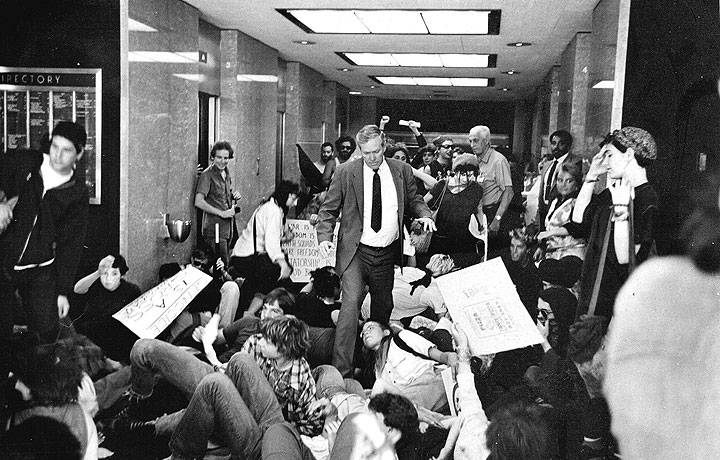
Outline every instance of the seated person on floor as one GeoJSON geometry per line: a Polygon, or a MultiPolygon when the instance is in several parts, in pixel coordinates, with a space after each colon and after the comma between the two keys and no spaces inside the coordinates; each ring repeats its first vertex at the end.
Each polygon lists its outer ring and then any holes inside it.
{"type": "MultiPolygon", "coordinates": [[[[436,254],[430,258],[425,270],[407,266],[402,268],[396,266],[394,272],[394,281],[392,293],[394,306],[390,317],[390,321],[400,321],[407,327],[414,316],[423,315],[435,320],[447,312],[443,297],[434,279],[451,271],[454,267],[453,259],[446,255],[436,254]]],[[[370,318],[370,295],[367,294],[361,307],[361,314],[363,318],[370,318]]]]}
{"type": "Polygon", "coordinates": [[[531,255],[532,252],[530,248],[534,241],[533,235],[529,235],[526,227],[519,227],[509,232],[510,238],[510,247],[509,258],[507,255],[503,256],[503,261],[510,277],[522,302],[532,319],[535,320],[537,316],[537,309],[538,297],[542,289],[542,283],[537,268],[533,262],[531,255]]]}
{"type": "MultiPolygon", "coordinates": [[[[194,339],[202,342],[207,361],[201,360],[188,350],[157,339],[140,339],[135,344],[130,355],[132,370],[130,390],[124,395],[124,401],[121,405],[130,406],[129,410],[123,412],[122,417],[142,418],[146,400],[152,395],[158,375],[178,389],[187,400],[191,398],[200,380],[215,369],[208,362],[223,365],[242,349],[249,338],[259,333],[265,323],[284,314],[284,309],[293,307],[294,297],[284,288],[277,288],[264,297],[260,317],[246,316],[225,328],[218,328],[219,316],[215,314],[206,325],[198,327],[193,334],[194,339]],[[228,346],[218,355],[213,346],[228,346]]],[[[311,345],[308,356],[319,364],[328,361],[334,339],[334,329],[308,328],[311,345]]],[[[172,416],[161,417],[155,427],[158,434],[173,428],[180,417],[172,416]]]]}
{"type": "MultiPolygon", "coordinates": [[[[233,354],[240,351],[246,340],[250,337],[260,332],[261,323],[280,316],[292,310],[295,302],[294,296],[284,288],[276,288],[262,298],[256,297],[252,303],[260,303],[259,314],[246,314],[241,318],[233,322],[229,326],[223,327],[219,324],[213,346],[217,348],[225,345],[226,349],[221,354],[219,359],[223,362],[229,361],[233,354]]],[[[200,342],[204,332],[204,326],[197,326],[192,335],[195,340],[200,342]]]]}
{"type": "Polygon", "coordinates": [[[93,383],[86,384],[88,377],[83,371],[79,362],[62,347],[58,347],[54,344],[48,344],[31,347],[15,356],[16,362],[12,365],[18,398],[14,401],[10,423],[15,426],[36,417],[47,417],[61,423],[67,427],[80,444],[83,460],[98,459],[98,435],[92,419],[93,405],[90,397],[85,397],[93,383]]]}
{"type": "MultiPolygon", "coordinates": [[[[320,411],[315,411],[317,404],[315,383],[304,355],[309,347],[309,337],[307,327],[303,322],[292,316],[283,316],[264,323],[261,327],[261,333],[249,338],[241,350],[226,365],[209,356],[216,370],[202,379],[172,436],[169,445],[174,458],[201,458],[205,452],[208,441],[213,435],[228,446],[234,458],[256,458],[260,457],[263,432],[271,425],[287,421],[294,425],[301,434],[313,436],[320,433],[324,422],[324,414],[320,411]]],[[[202,340],[210,345],[214,337],[214,330],[206,329],[202,340]]]]}
{"type": "MultiPolygon", "coordinates": [[[[332,399],[339,402],[339,408],[327,399],[320,399],[317,405],[327,411],[325,426],[322,438],[316,437],[306,444],[295,428],[287,422],[273,425],[264,433],[262,451],[264,460],[284,460],[288,458],[327,458],[331,460],[348,460],[361,436],[366,435],[374,419],[380,423],[380,428],[388,435],[389,447],[394,447],[398,460],[407,460],[420,458],[416,455],[420,438],[418,414],[411,401],[400,395],[381,393],[368,399],[366,395],[348,393],[343,390],[343,379],[339,372],[331,366],[322,366],[322,374],[317,380],[318,394],[328,393],[321,389],[324,380],[327,390],[332,390],[332,399]],[[347,400],[353,400],[352,407],[348,410],[347,400]]],[[[312,374],[317,375],[317,369],[312,374]]]]}
{"type": "Polygon", "coordinates": [[[312,288],[310,292],[301,292],[296,299],[295,306],[289,311],[285,310],[287,314],[292,314],[302,320],[309,326],[325,328],[335,327],[339,313],[340,305],[338,301],[340,294],[340,279],[333,266],[327,266],[311,271],[311,280],[312,288]]]}
{"type": "Polygon", "coordinates": [[[363,326],[361,336],[364,345],[374,357],[374,369],[376,380],[371,391],[373,395],[382,392],[387,392],[404,395],[417,405],[436,411],[448,410],[448,406],[442,377],[436,365],[441,364],[453,365],[457,360],[456,353],[439,351],[435,344],[408,330],[399,330],[396,335],[390,328],[374,321],[368,321],[363,326]]]}
{"type": "MultiPolygon", "coordinates": [[[[206,325],[213,313],[218,313],[220,317],[220,327],[225,327],[234,321],[238,306],[239,298],[239,286],[228,273],[221,258],[213,265],[206,253],[200,249],[194,249],[191,254],[190,265],[213,277],[212,281],[190,302],[186,308],[173,322],[167,330],[168,335],[167,340],[172,343],[183,342],[197,325],[206,325]]],[[[174,263],[175,269],[169,271],[161,270],[160,282],[175,274],[178,265],[174,263]]],[[[169,266],[166,263],[163,267],[169,266]]]]}
{"type": "Polygon", "coordinates": [[[137,338],[134,334],[111,316],[141,295],[140,289],[134,284],[127,282],[124,278],[129,269],[125,259],[120,255],[109,255],[101,260],[96,271],[86,276],[77,282],[74,287],[74,292],[81,295],[84,306],[83,312],[74,322],[77,331],[85,335],[104,350],[107,356],[117,361],[128,362],[130,349],[137,338]]]}

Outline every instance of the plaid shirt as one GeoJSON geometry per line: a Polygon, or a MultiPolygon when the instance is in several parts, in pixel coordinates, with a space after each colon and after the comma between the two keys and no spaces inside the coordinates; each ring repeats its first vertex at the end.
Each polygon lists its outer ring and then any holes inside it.
{"type": "Polygon", "coordinates": [[[275,360],[266,358],[261,354],[258,343],[263,335],[257,334],[248,338],[241,351],[249,354],[253,357],[268,380],[282,408],[285,419],[296,426],[300,433],[310,436],[318,435],[322,430],[325,419],[321,416],[309,414],[309,405],[316,400],[316,389],[315,382],[311,374],[310,366],[304,358],[294,360],[288,370],[278,370],[275,366],[275,360]]]}

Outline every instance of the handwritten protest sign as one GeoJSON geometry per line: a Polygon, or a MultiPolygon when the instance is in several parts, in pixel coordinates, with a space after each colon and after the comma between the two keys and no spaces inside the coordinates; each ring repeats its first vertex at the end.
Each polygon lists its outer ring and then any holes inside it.
{"type": "Polygon", "coordinates": [[[190,266],[149,290],[114,314],[113,318],[118,320],[140,338],[156,338],[180,314],[202,289],[212,281],[212,277],[194,267],[190,266]]]}
{"type": "Polygon", "coordinates": [[[496,258],[489,261],[466,268],[437,278],[437,282],[453,321],[461,325],[468,336],[472,350],[477,354],[487,354],[505,351],[541,343],[543,339],[522,303],[501,259],[496,258]]]}
{"type": "MultiPolygon", "coordinates": [[[[292,241],[283,244],[283,250],[287,253],[289,263],[293,266],[294,270],[291,278],[292,282],[305,283],[310,281],[310,272],[318,268],[323,267],[328,265],[335,266],[335,250],[331,251],[330,255],[325,258],[321,258],[319,254],[318,242],[315,227],[307,220],[298,220],[288,219],[287,224],[294,235],[292,241]]],[[[338,227],[336,224],[335,235],[337,240],[337,233],[338,227]]]]}

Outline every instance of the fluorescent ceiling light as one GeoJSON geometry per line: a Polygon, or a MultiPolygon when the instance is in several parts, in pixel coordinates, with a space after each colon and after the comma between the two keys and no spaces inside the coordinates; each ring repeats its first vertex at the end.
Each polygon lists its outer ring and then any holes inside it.
{"type": "Polygon", "coordinates": [[[235,79],[240,82],[265,82],[274,83],[278,81],[278,77],[275,75],[250,74],[249,74],[238,74],[235,79]]]}
{"type": "MultiPolygon", "coordinates": [[[[362,66],[415,67],[441,67],[464,68],[486,68],[490,66],[490,55],[486,54],[444,54],[422,53],[363,53],[339,52],[338,55],[354,65],[362,66]]],[[[492,65],[495,65],[495,56],[493,55],[492,65]]]]}
{"type": "Polygon", "coordinates": [[[436,54],[406,53],[401,54],[393,54],[393,56],[400,66],[405,67],[442,67],[442,62],[440,57],[436,54]]]}
{"type": "Polygon", "coordinates": [[[421,86],[452,86],[450,78],[438,77],[414,77],[416,85],[421,86]]]}
{"type": "Polygon", "coordinates": [[[451,78],[452,86],[473,87],[485,87],[489,86],[489,80],[486,78],[451,78]]]}
{"type": "Polygon", "coordinates": [[[489,66],[489,55],[485,54],[440,54],[439,56],[443,64],[443,67],[476,67],[485,68],[489,66]]]}
{"type": "Polygon", "coordinates": [[[603,80],[598,82],[591,88],[596,89],[614,89],[615,85],[615,84],[614,80],[603,80]]]}
{"type": "Polygon", "coordinates": [[[362,93],[363,92],[357,91],[349,91],[349,95],[361,95],[362,93]]]}
{"type": "Polygon", "coordinates": [[[204,76],[200,74],[191,74],[175,73],[177,74],[173,74],[173,76],[186,80],[200,82],[205,80],[204,76]]]}
{"type": "Polygon", "coordinates": [[[415,86],[416,84],[414,78],[410,77],[377,77],[375,78],[383,84],[392,85],[408,85],[415,86]]]}
{"type": "Polygon", "coordinates": [[[364,24],[371,33],[376,34],[427,34],[427,29],[420,14],[416,11],[388,10],[359,10],[354,12],[360,22],[364,24]]]}
{"type": "Polygon", "coordinates": [[[168,63],[181,63],[185,64],[198,62],[198,51],[184,52],[154,51],[132,51],[128,52],[128,62],[145,62],[168,63]]]}
{"type": "Polygon", "coordinates": [[[358,19],[353,10],[290,10],[290,13],[298,20],[315,33],[355,33],[366,34],[370,32],[366,26],[358,19]]]}
{"type": "Polygon", "coordinates": [[[277,11],[308,33],[369,34],[406,34],[425,35],[429,34],[450,35],[476,35],[499,34],[500,10],[432,10],[386,9],[277,9],[277,11]]]}
{"type": "Polygon", "coordinates": [[[400,77],[378,76],[373,78],[382,83],[388,85],[430,86],[447,86],[470,87],[486,87],[490,85],[489,78],[456,78],[434,77],[400,77]]]}
{"type": "Polygon", "coordinates": [[[430,34],[488,34],[489,11],[481,11],[445,10],[438,10],[434,11],[423,11],[422,15],[430,34]]]}
{"type": "Polygon", "coordinates": [[[398,62],[393,58],[392,54],[386,53],[342,53],[340,54],[352,61],[353,64],[360,66],[399,66],[398,62]]]}
{"type": "Polygon", "coordinates": [[[158,30],[152,27],[131,18],[128,18],[128,30],[138,32],[158,32],[158,30]]]}

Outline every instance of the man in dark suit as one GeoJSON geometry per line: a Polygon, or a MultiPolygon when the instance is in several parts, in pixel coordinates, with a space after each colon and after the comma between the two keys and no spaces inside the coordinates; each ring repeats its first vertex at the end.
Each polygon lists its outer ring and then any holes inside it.
{"type": "Polygon", "coordinates": [[[336,269],[342,280],[342,305],[336,331],[332,364],[345,376],[353,376],[353,356],[357,335],[358,313],[368,285],[371,297],[371,320],[387,324],[393,307],[392,294],[394,264],[401,263],[402,247],[402,221],[406,212],[419,220],[427,230],[435,230],[430,210],[417,192],[411,168],[407,163],[385,158],[385,135],[376,125],[367,125],[358,132],[356,139],[364,161],[350,161],[339,166],[331,183],[325,200],[319,212],[317,232],[321,255],[326,255],[335,246],[332,241],[335,224],[340,215],[340,226],[337,244],[336,269]]]}
{"type": "Polygon", "coordinates": [[[545,229],[545,220],[549,207],[555,196],[554,188],[558,173],[564,163],[582,163],[582,159],[570,152],[573,142],[573,137],[567,130],[559,130],[552,133],[549,138],[552,158],[543,165],[540,169],[540,187],[538,195],[538,210],[536,218],[536,223],[541,231],[545,229]]]}

